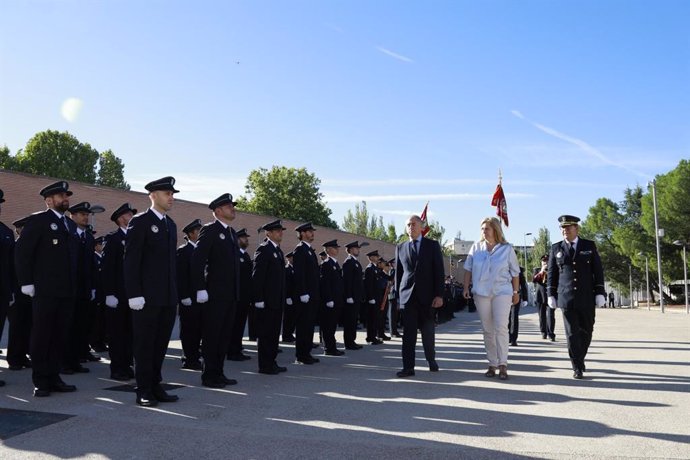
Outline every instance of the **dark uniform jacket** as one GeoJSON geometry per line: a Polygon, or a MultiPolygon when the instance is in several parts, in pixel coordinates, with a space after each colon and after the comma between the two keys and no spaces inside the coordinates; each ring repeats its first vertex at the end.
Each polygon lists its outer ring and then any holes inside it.
{"type": "Polygon", "coordinates": [[[344,299],[352,298],[355,304],[360,303],[365,300],[364,297],[364,284],[361,264],[353,257],[349,257],[343,262],[342,271],[343,269],[344,289],[344,299]]]}
{"type": "Polygon", "coordinates": [[[445,275],[442,256],[439,243],[437,241],[425,238],[421,238],[416,264],[413,264],[410,254],[410,242],[404,242],[399,244],[396,249],[396,277],[395,288],[398,295],[400,305],[405,306],[413,296],[422,305],[431,307],[432,302],[435,297],[443,297],[445,275]]]}
{"type": "Polygon", "coordinates": [[[191,242],[187,241],[185,244],[178,247],[176,252],[177,276],[177,282],[178,300],[189,299],[195,301],[196,297],[195,292],[192,291],[191,282],[191,259],[195,248],[191,242]]]}
{"type": "Polygon", "coordinates": [[[365,301],[376,300],[377,296],[377,286],[379,278],[379,272],[377,267],[371,262],[366,268],[364,272],[364,282],[363,280],[364,289],[365,301]]]}
{"type": "Polygon", "coordinates": [[[546,273],[540,275],[541,269],[537,268],[534,273],[533,280],[535,291],[535,301],[537,305],[547,305],[548,301],[546,285],[546,281],[548,277],[546,273]]]}
{"type": "Polygon", "coordinates": [[[125,234],[123,230],[118,228],[117,230],[106,235],[103,248],[103,254],[101,270],[103,293],[104,296],[115,296],[121,301],[127,300],[127,295],[125,291],[124,272],[123,266],[124,262],[125,234]]]}
{"type": "Polygon", "coordinates": [[[162,220],[150,209],[133,217],[129,224],[125,241],[124,270],[124,277],[126,294],[129,299],[143,296],[146,304],[160,306],[176,305],[178,300],[176,285],[176,263],[177,229],[176,225],[168,215],[162,220]]]}
{"type": "MultiPolygon", "coordinates": [[[[294,296],[294,267],[291,265],[286,265],[285,270],[285,291],[286,289],[285,295],[286,299],[289,298],[295,301],[294,296]]],[[[299,301],[299,299],[296,300],[299,301]]]]}
{"type": "Polygon", "coordinates": [[[0,222],[0,304],[8,304],[11,300],[13,291],[14,273],[14,249],[15,245],[14,232],[8,227],[4,223],[0,222]]]}
{"type": "Polygon", "coordinates": [[[240,265],[239,258],[239,249],[235,243],[237,239],[234,230],[230,227],[225,228],[221,222],[216,220],[203,226],[201,230],[197,246],[192,255],[192,284],[194,292],[207,289],[209,300],[234,301],[239,300],[240,265]]]}
{"type": "Polygon", "coordinates": [[[244,254],[240,249],[239,256],[239,299],[241,303],[248,304],[252,302],[252,280],[253,262],[249,254],[245,250],[244,254]]]}
{"type": "Polygon", "coordinates": [[[83,240],[77,233],[76,235],[78,250],[78,260],[76,272],[77,280],[77,298],[83,300],[91,300],[91,294],[95,287],[95,280],[96,270],[94,257],[95,247],[95,238],[87,231],[82,232],[83,240]]]}
{"type": "Polygon", "coordinates": [[[314,249],[304,242],[300,242],[296,247],[294,251],[293,261],[294,273],[294,290],[295,300],[299,302],[299,297],[306,294],[310,295],[310,302],[319,301],[319,278],[320,274],[318,261],[314,249]]]}
{"type": "Polygon", "coordinates": [[[34,284],[36,296],[67,298],[74,297],[76,293],[76,267],[77,261],[76,226],[71,219],[66,219],[69,230],[51,209],[45,211],[35,214],[27,221],[15,246],[15,266],[19,287],[34,284]]]}
{"type": "Polygon", "coordinates": [[[105,298],[103,288],[103,279],[102,274],[103,262],[103,258],[102,254],[99,254],[94,251],[93,255],[94,271],[94,288],[96,291],[95,301],[100,304],[103,303],[105,298]]]}
{"type": "Polygon", "coordinates": [[[264,302],[264,308],[275,310],[282,310],[286,296],[285,275],[285,262],[283,256],[282,251],[269,241],[264,241],[257,249],[254,256],[253,270],[251,276],[252,296],[255,303],[264,302]]]}
{"type": "Polygon", "coordinates": [[[344,301],[344,284],[342,271],[337,261],[329,257],[320,267],[320,288],[321,302],[325,304],[332,301],[335,307],[342,305],[344,301]]]}
{"type": "Polygon", "coordinates": [[[567,309],[574,308],[593,309],[595,305],[595,295],[604,295],[604,279],[602,263],[595,242],[578,237],[574,259],[570,258],[568,246],[565,241],[553,244],[550,251],[549,258],[547,279],[548,287],[548,295],[556,297],[559,308],[567,309]]]}

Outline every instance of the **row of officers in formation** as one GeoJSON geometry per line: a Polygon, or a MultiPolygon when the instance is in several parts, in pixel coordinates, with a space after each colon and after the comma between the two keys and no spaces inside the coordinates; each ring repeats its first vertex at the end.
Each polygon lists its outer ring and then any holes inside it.
{"type": "MultiPolygon", "coordinates": [[[[358,322],[366,326],[366,341],[376,346],[391,338],[384,333],[389,311],[392,334],[397,335],[399,316],[394,288],[395,262],[382,259],[376,250],[366,253],[369,263],[364,270],[358,259],[361,247],[356,240],[345,245],[346,257],[340,266],[338,240],[324,242],[320,263],[314,245],[315,229],[309,222],[295,228],[300,241],[294,249],[285,255],[280,247],[285,229],[279,219],[261,226],[265,236],[252,258],[246,251],[250,235],[243,229],[236,231],[230,226],[236,213],[232,194],[222,194],[208,205],[215,219],[204,225],[199,218],[183,227],[186,243],[177,247],[177,225],[167,214],[172,208],[176,191],[174,178],[166,177],[146,184],[152,206],[142,214],[125,202],[110,215],[116,230],[96,239],[88,222],[93,210],[87,201],[70,206],[71,191],[66,180],[52,184],[39,191],[48,208],[13,222],[18,239],[6,225],[0,224],[0,335],[7,315],[10,320],[7,359],[10,371],[31,368],[35,397],[47,397],[53,392],[73,392],[77,388],[64,382],[60,375],[87,372],[86,362],[101,360],[90,351],[109,351],[111,378],[120,381],[136,380],[136,403],[145,407],[179,399],[163,389],[161,369],[178,311],[184,368],[201,372],[201,384],[215,389],[238,383],[224,374],[224,360],[243,361],[251,358],[242,352],[242,338],[248,321],[250,337],[258,340],[258,372],[275,375],[288,370],[276,362],[281,334],[283,342],[295,342],[295,361],[308,366],[320,362],[313,354],[315,325],[319,325],[326,355],[340,356],[346,352],[336,347],[335,330],[341,323],[347,351],[363,348],[355,341],[358,322]]],[[[0,189],[0,203],[6,201],[0,189]]]]}

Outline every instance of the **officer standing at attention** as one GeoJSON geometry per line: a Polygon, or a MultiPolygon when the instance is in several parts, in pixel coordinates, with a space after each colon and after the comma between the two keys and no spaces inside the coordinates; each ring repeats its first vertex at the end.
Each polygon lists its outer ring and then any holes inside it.
{"type": "Polygon", "coordinates": [[[286,343],[291,343],[295,342],[295,318],[294,283],[293,252],[290,252],[285,255],[286,262],[285,271],[285,286],[286,290],[285,295],[285,304],[283,313],[282,330],[282,340],[286,343]]]}
{"type": "Polygon", "coordinates": [[[364,299],[364,294],[363,273],[361,265],[357,259],[359,255],[360,249],[358,241],[354,241],[345,245],[348,256],[344,262],[342,268],[343,272],[344,292],[345,303],[343,314],[343,331],[345,348],[349,350],[356,350],[364,348],[356,342],[357,317],[359,313],[361,305],[364,299]]]}
{"type": "MultiPolygon", "coordinates": [[[[13,265],[14,259],[13,255],[15,242],[14,233],[8,226],[0,221],[0,341],[2,338],[4,327],[8,312],[8,307],[14,303],[13,294],[13,289],[14,269],[13,265]]],[[[4,192],[0,189],[0,203],[5,203],[4,192]]]]}
{"type": "Polygon", "coordinates": [[[558,218],[564,240],[552,245],[549,258],[547,279],[548,285],[548,307],[562,309],[569,352],[575,379],[582,379],[586,369],[584,360],[591,342],[595,316],[595,306],[600,307],[605,304],[603,267],[595,242],[579,237],[579,218],[571,215],[563,215],[558,218]]]}
{"type": "Polygon", "coordinates": [[[34,397],[47,397],[52,392],[72,392],[76,390],[76,386],[65,384],[59,375],[64,350],[73,316],[76,288],[77,249],[73,236],[76,231],[76,225],[64,216],[69,207],[69,198],[72,194],[66,181],[60,181],[46,187],[39,192],[44,199],[48,210],[34,215],[27,221],[15,246],[15,265],[17,280],[22,293],[32,298],[33,323],[30,348],[33,368],[32,379],[35,387],[34,397]]]}
{"type": "Polygon", "coordinates": [[[278,366],[276,359],[278,351],[283,305],[286,297],[285,290],[285,265],[283,253],[279,246],[282,241],[284,228],[280,220],[276,220],[261,227],[265,232],[266,238],[257,249],[254,258],[254,265],[251,279],[253,290],[252,297],[253,297],[258,330],[258,359],[259,373],[273,375],[287,371],[286,367],[278,366]]]}
{"type": "Polygon", "coordinates": [[[342,313],[344,298],[344,286],[342,270],[336,259],[338,253],[339,247],[336,239],[322,244],[327,254],[327,258],[320,267],[320,286],[321,304],[320,321],[326,355],[333,356],[340,356],[345,353],[341,350],[337,349],[336,344],[335,333],[342,313]]]}
{"type": "Polygon", "coordinates": [[[380,315],[379,304],[377,304],[378,283],[380,278],[377,264],[380,257],[377,250],[367,253],[370,262],[366,268],[364,274],[364,282],[365,298],[367,305],[366,328],[367,330],[366,341],[375,346],[384,343],[376,337],[379,329],[379,319],[380,315]]]}
{"type": "Polygon", "coordinates": [[[317,310],[320,301],[319,282],[319,265],[316,254],[311,245],[313,243],[315,229],[310,222],[299,225],[295,230],[300,241],[293,252],[294,274],[295,311],[296,315],[296,362],[309,365],[320,362],[318,358],[314,358],[311,353],[317,310]]]}
{"type": "Polygon", "coordinates": [[[226,377],[223,372],[224,363],[228,348],[239,295],[239,279],[240,273],[239,250],[236,233],[229,225],[236,215],[235,206],[231,193],[226,193],[213,200],[208,206],[213,212],[215,221],[202,227],[197,246],[192,256],[192,273],[193,287],[196,292],[197,302],[203,304],[202,309],[202,354],[204,362],[202,376],[202,385],[212,388],[223,388],[227,385],[235,385],[237,381],[226,377]]]}
{"type": "Polygon", "coordinates": [[[101,274],[106,308],[106,329],[108,336],[108,346],[110,361],[111,380],[126,381],[134,378],[133,361],[132,311],[129,307],[127,294],[125,290],[124,263],[125,240],[129,223],[138,210],[131,207],[129,203],[124,203],[111,214],[110,218],[119,228],[105,237],[101,274]]]}
{"type": "Polygon", "coordinates": [[[247,323],[248,317],[250,318],[250,328],[253,336],[257,334],[254,330],[257,326],[254,315],[254,311],[250,307],[252,303],[252,278],[253,262],[246,250],[249,244],[249,235],[246,229],[242,228],[236,234],[240,252],[239,257],[240,264],[239,273],[239,301],[237,306],[228,348],[227,359],[233,361],[243,361],[251,359],[248,355],[242,353],[242,341],[247,323]]]}
{"type": "Polygon", "coordinates": [[[136,404],[143,406],[155,406],[160,402],[173,402],[178,400],[178,396],[168,394],[161,385],[162,379],[162,367],[176,316],[177,295],[176,284],[176,257],[177,227],[173,220],[166,215],[172,207],[174,200],[173,194],[179,192],[174,187],[175,179],[169,176],[149,183],[145,187],[149,194],[151,206],[147,211],[136,215],[130,220],[125,241],[124,268],[124,278],[129,307],[133,310],[132,315],[133,349],[137,387],[136,404]]]}
{"type": "Polygon", "coordinates": [[[191,266],[192,255],[196,247],[202,225],[201,219],[195,219],[183,228],[186,242],[178,248],[176,253],[177,281],[179,303],[180,331],[180,338],[183,350],[182,367],[185,369],[201,371],[202,367],[200,360],[201,332],[201,307],[196,301],[196,293],[192,289],[191,266]]]}

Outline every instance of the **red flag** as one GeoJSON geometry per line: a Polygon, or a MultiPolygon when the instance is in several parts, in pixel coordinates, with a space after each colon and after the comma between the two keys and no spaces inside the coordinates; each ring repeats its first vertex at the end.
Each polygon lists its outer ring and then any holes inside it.
{"type": "Polygon", "coordinates": [[[423,237],[430,231],[430,228],[427,221],[427,214],[428,204],[430,203],[427,202],[422,213],[420,217],[422,222],[422,229],[421,233],[423,237]]]}
{"type": "Polygon", "coordinates": [[[492,198],[491,205],[496,207],[496,213],[506,226],[508,228],[509,224],[506,199],[500,181],[495,191],[492,198]]]}

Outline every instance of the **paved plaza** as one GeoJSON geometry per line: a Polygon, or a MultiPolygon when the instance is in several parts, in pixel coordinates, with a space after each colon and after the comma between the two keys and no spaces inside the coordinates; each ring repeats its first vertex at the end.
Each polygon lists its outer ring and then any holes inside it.
{"type": "MultiPolygon", "coordinates": [[[[394,373],[401,368],[400,339],[332,358],[315,351],[322,363],[311,366],[293,364],[294,349],[284,344],[277,360],[289,370],[277,376],[257,374],[255,343],[244,342],[252,361],[226,363],[226,375],[239,381],[238,385],[221,390],[200,387],[200,373],[180,369],[181,343],[172,340],[163,375],[181,401],[152,408],[136,407],[131,387],[110,379],[107,361],[88,365],[92,373],[62,377],[79,388],[76,393],[33,399],[29,370],[10,372],[2,354],[0,378],[8,383],[0,392],[0,458],[105,458],[294,459],[395,458],[433,459],[530,458],[690,458],[690,317],[681,310],[599,309],[584,381],[572,379],[560,316],[555,343],[541,339],[534,308],[527,308],[521,317],[519,347],[511,347],[508,382],[483,377],[486,364],[480,326],[477,313],[459,312],[454,320],[437,328],[437,359],[442,371],[429,373],[419,343],[416,377],[398,380],[394,373]]],[[[358,341],[364,344],[364,332],[359,333],[358,341]]]]}

